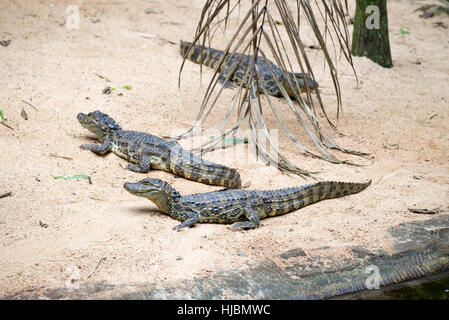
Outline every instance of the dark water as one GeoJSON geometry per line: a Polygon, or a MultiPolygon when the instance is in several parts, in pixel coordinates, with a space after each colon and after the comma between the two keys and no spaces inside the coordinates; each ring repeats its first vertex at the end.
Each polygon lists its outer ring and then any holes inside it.
{"type": "Polygon", "coordinates": [[[385,292],[379,298],[388,299],[393,299],[420,300],[449,300],[449,275],[446,278],[438,280],[434,280],[430,282],[418,284],[416,285],[406,286],[402,288],[392,289],[385,292]]]}
{"type": "Polygon", "coordinates": [[[365,300],[369,299],[382,300],[449,300],[449,273],[439,275],[429,278],[421,279],[376,290],[365,291],[348,295],[337,299],[358,299],[365,300]]]}

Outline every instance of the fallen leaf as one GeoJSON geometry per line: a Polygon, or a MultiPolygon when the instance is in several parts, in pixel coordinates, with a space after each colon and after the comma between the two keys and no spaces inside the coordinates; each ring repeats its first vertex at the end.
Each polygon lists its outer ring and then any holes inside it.
{"type": "Polygon", "coordinates": [[[56,179],[68,180],[79,179],[85,178],[89,179],[90,177],[86,175],[82,174],[77,174],[79,175],[69,176],[71,177],[59,176],[54,176],[52,175],[53,178],[56,179]]]}
{"type": "Polygon", "coordinates": [[[145,13],[148,14],[159,14],[164,12],[161,10],[148,8],[148,9],[145,10],[145,13]]]}

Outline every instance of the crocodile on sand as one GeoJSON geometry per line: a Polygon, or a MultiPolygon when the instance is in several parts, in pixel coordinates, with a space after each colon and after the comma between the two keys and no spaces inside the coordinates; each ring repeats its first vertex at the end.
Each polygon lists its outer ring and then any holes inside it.
{"type": "Polygon", "coordinates": [[[79,113],[77,118],[81,125],[95,134],[102,144],[84,144],[80,146],[83,149],[89,150],[97,154],[102,155],[111,151],[132,163],[126,167],[132,171],[144,173],[150,171],[150,169],[157,169],[167,171],[188,179],[206,184],[222,186],[229,188],[241,188],[241,181],[239,173],[234,169],[218,164],[212,163],[194,155],[188,151],[182,148],[178,142],[174,140],[167,140],[144,132],[130,131],[124,130],[108,115],[97,110],[88,114],[79,113]]]}
{"type": "Polygon", "coordinates": [[[322,200],[341,197],[360,192],[370,185],[371,181],[364,183],[352,183],[327,181],[296,187],[274,190],[229,190],[188,195],[183,196],[166,182],[158,179],[147,178],[135,183],[126,182],[123,187],[133,195],[146,198],[155,203],[159,210],[172,217],[183,222],[174,228],[178,230],[199,223],[221,223],[226,224],[233,223],[230,229],[251,229],[259,227],[260,219],[285,214],[322,200]]]}
{"type": "MultiPolygon", "coordinates": [[[[229,74],[228,85],[230,81],[236,84],[246,83],[245,74],[249,63],[251,63],[252,56],[239,53],[228,53],[222,64],[219,64],[225,52],[216,49],[195,44],[189,51],[192,44],[188,42],[181,41],[180,46],[180,52],[182,56],[196,63],[205,65],[223,73],[219,79],[223,83],[229,74]],[[234,66],[238,63],[237,67],[234,66]]],[[[275,76],[291,98],[295,98],[294,92],[297,90],[291,89],[296,87],[295,78],[301,91],[306,91],[306,82],[309,89],[314,90],[318,88],[318,83],[313,80],[309,74],[285,72],[290,76],[290,84],[281,69],[269,60],[259,56],[257,62],[258,69],[262,86],[267,90],[268,94],[279,97],[283,96],[282,92],[275,80],[270,70],[270,66],[275,76]]],[[[262,88],[258,89],[263,92],[262,88]]]]}

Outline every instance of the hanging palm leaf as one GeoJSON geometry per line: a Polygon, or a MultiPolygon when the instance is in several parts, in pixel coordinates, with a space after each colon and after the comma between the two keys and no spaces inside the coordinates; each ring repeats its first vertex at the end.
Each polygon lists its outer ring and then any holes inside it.
{"type": "Polygon", "coordinates": [[[317,83],[300,34],[301,25],[305,22],[309,25],[321,48],[332,79],[337,101],[337,123],[341,108],[341,93],[335,63],[337,59],[337,48],[352,67],[348,33],[343,6],[340,0],[314,0],[314,10],[310,0],[297,0],[293,9],[288,5],[293,1],[279,0],[253,0],[245,15],[239,19],[239,25],[223,51],[214,50],[210,44],[218,27],[229,28],[229,18],[246,3],[238,0],[207,0],[203,8],[194,39],[191,43],[181,41],[181,53],[184,58],[179,75],[179,86],[181,82],[180,78],[186,58],[199,63],[201,71],[203,64],[212,67],[216,70],[208,86],[194,125],[186,132],[176,138],[185,138],[191,136],[197,127],[201,126],[211,113],[224,89],[233,85],[238,85],[234,96],[229,103],[218,133],[213,139],[196,150],[205,152],[215,149],[225,136],[234,136],[242,124],[247,121],[258,153],[264,160],[276,165],[281,170],[298,174],[302,176],[310,176],[311,172],[296,166],[277,149],[270,137],[266,121],[267,113],[262,111],[268,108],[277,120],[282,132],[291,140],[302,153],[334,163],[355,163],[337,158],[330,150],[335,149],[345,153],[362,156],[367,154],[339,147],[325,131],[316,114],[315,97],[319,108],[330,127],[337,132],[336,124],[329,118],[322,101],[317,83]],[[283,97],[294,116],[301,125],[318,151],[312,151],[305,147],[283,121],[274,103],[273,96],[283,97]],[[332,41],[333,59],[326,45],[327,41],[332,41]],[[298,65],[301,73],[295,73],[292,64],[298,65]],[[232,113],[236,113],[235,123],[230,123],[232,113]],[[323,30],[319,28],[318,19],[322,20],[323,30]],[[265,140],[269,144],[271,152],[266,149],[265,140]],[[281,21],[275,20],[274,16],[279,16],[281,21]],[[289,48],[294,54],[287,54],[289,48]],[[313,11],[319,13],[318,18],[313,11]],[[272,56],[272,61],[266,56],[272,56]],[[286,35],[288,40],[282,39],[286,35]]]}

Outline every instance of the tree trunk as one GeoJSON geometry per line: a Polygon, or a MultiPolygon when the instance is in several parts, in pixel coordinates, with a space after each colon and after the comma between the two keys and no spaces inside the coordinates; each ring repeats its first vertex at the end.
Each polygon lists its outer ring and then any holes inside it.
{"type": "Polygon", "coordinates": [[[352,54],[356,56],[365,56],[384,67],[392,67],[392,61],[389,40],[387,11],[386,0],[356,0],[356,10],[354,20],[354,24],[352,46],[352,54]]]}

